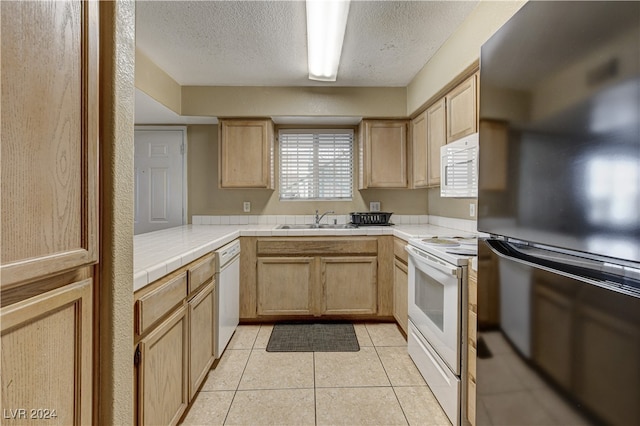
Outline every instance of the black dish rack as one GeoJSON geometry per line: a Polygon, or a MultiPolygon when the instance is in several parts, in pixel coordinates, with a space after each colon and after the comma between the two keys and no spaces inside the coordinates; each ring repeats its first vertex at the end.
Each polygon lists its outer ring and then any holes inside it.
{"type": "Polygon", "coordinates": [[[350,212],[351,219],[351,223],[358,226],[389,226],[394,224],[388,222],[393,212],[350,212]]]}

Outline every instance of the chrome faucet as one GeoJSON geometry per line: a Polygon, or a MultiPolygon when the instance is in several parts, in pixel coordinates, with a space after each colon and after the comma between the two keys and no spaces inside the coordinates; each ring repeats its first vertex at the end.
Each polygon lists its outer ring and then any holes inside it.
{"type": "Polygon", "coordinates": [[[334,214],[334,211],[328,211],[319,216],[319,212],[317,209],[315,212],[315,225],[317,228],[320,224],[320,222],[325,215],[330,214],[334,214]]]}

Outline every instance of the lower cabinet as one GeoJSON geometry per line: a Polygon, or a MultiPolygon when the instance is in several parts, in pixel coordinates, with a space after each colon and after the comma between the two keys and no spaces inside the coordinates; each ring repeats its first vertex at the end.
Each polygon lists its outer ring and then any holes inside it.
{"type": "Polygon", "coordinates": [[[86,279],[38,295],[0,309],[1,339],[1,370],[3,418],[8,424],[30,424],[35,423],[69,425],[92,424],[92,360],[93,346],[92,279],[86,279]]]}
{"type": "Polygon", "coordinates": [[[321,314],[349,315],[356,314],[375,314],[377,310],[377,256],[351,256],[349,257],[323,257],[319,259],[321,267],[320,280],[322,295],[321,314]]]}
{"type": "Polygon", "coordinates": [[[137,374],[136,387],[136,419],[138,425],[173,425],[177,424],[208,374],[214,360],[216,336],[215,331],[216,282],[214,277],[213,254],[208,254],[186,266],[150,284],[134,294],[136,331],[135,342],[137,346],[134,357],[135,370],[137,374]]]}
{"type": "Polygon", "coordinates": [[[396,320],[404,332],[408,334],[408,268],[406,264],[396,258],[394,261],[394,307],[393,312],[396,320]]]}
{"type": "Polygon", "coordinates": [[[407,242],[399,238],[394,238],[393,251],[393,315],[399,325],[406,335],[408,333],[408,254],[405,249],[407,242]]]}
{"type": "Polygon", "coordinates": [[[260,238],[255,241],[255,260],[247,259],[245,264],[255,264],[255,275],[246,274],[241,289],[241,305],[246,307],[244,311],[245,319],[272,317],[347,316],[380,316],[387,317],[391,315],[392,265],[381,264],[378,260],[378,237],[334,238],[319,237],[275,238],[260,238]]]}
{"type": "Polygon", "coordinates": [[[213,364],[215,352],[215,330],[214,326],[215,286],[212,281],[206,287],[191,299],[188,303],[189,333],[189,399],[193,399],[202,383],[206,377],[211,366],[213,364]]]}
{"type": "Polygon", "coordinates": [[[257,311],[258,315],[311,315],[315,313],[313,307],[313,283],[314,257],[268,257],[266,258],[258,258],[257,265],[257,311]]]}
{"type": "Polygon", "coordinates": [[[139,342],[140,355],[138,389],[138,424],[143,425],[176,425],[188,405],[189,400],[188,389],[188,336],[187,307],[183,305],[139,342]]]}
{"type": "Polygon", "coordinates": [[[331,257],[317,256],[315,257],[258,257],[257,262],[257,312],[259,316],[286,316],[375,314],[377,310],[377,256],[361,256],[331,257]]]}

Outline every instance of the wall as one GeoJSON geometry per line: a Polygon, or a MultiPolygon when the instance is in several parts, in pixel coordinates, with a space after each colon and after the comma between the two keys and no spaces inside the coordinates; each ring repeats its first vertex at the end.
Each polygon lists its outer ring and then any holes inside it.
{"type": "Polygon", "coordinates": [[[135,50],[135,87],[141,90],[162,104],[176,113],[181,115],[181,98],[182,100],[181,86],[139,50],[135,50]]]}
{"type": "Polygon", "coordinates": [[[429,215],[471,220],[476,220],[477,213],[472,216],[471,217],[469,204],[474,204],[474,211],[477,211],[477,198],[444,198],[440,197],[440,188],[432,188],[428,190],[428,213],[429,215]]]}
{"type": "Polygon", "coordinates": [[[390,87],[218,87],[184,86],[182,90],[182,114],[194,116],[239,117],[307,116],[330,116],[385,117],[390,118],[406,116],[406,88],[390,87]]]}
{"type": "Polygon", "coordinates": [[[95,326],[98,333],[99,351],[94,359],[98,360],[94,389],[94,399],[100,404],[94,412],[94,424],[112,424],[119,425],[134,424],[133,399],[133,300],[133,143],[135,40],[135,1],[123,0],[116,2],[100,2],[100,204],[100,261],[98,286],[99,291],[96,297],[97,315],[95,326]]]}
{"type": "Polygon", "coordinates": [[[351,202],[323,201],[312,202],[296,201],[280,202],[277,190],[245,189],[219,189],[218,184],[218,125],[193,125],[188,127],[188,217],[195,215],[230,215],[243,214],[242,205],[244,201],[251,201],[251,214],[267,214],[271,215],[286,214],[312,214],[316,209],[322,212],[333,209],[338,215],[356,211],[368,211],[368,202],[373,201],[380,201],[382,211],[392,211],[397,214],[427,214],[427,190],[367,190],[359,191],[354,188],[354,198],[351,202]]]}

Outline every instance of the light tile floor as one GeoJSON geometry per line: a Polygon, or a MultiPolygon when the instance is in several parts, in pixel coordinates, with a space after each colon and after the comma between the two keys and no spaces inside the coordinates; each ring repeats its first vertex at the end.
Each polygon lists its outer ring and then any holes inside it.
{"type": "Polygon", "coordinates": [[[207,379],[183,421],[184,425],[424,425],[451,425],[446,416],[407,353],[406,341],[394,323],[357,323],[355,329],[361,349],[357,352],[274,353],[265,351],[273,325],[245,325],[238,327],[225,352],[215,368],[210,371],[207,379]]]}

